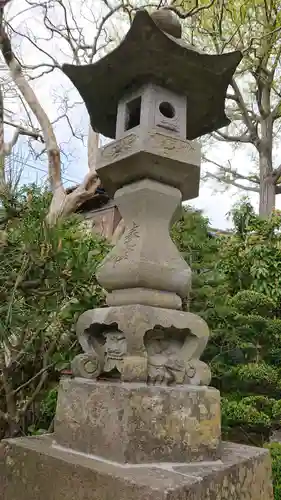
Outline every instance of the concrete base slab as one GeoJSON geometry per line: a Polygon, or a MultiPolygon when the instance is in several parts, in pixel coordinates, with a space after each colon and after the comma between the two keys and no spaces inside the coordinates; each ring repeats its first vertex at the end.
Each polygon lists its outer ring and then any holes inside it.
{"type": "Polygon", "coordinates": [[[2,500],[114,500],[197,500],[273,500],[270,458],[266,450],[224,443],[221,461],[181,464],[163,464],[122,465],[95,457],[53,446],[53,440],[51,436],[22,438],[3,441],[0,445],[0,484],[2,500]]]}

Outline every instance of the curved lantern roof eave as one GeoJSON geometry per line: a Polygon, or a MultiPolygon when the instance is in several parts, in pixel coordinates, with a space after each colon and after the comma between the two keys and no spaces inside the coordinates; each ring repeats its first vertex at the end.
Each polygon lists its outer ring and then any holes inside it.
{"type": "Polygon", "coordinates": [[[178,94],[187,96],[187,139],[193,139],[229,124],[229,120],[225,114],[225,102],[226,92],[236,68],[243,57],[241,52],[237,51],[220,55],[211,55],[198,52],[184,44],[182,39],[176,39],[160,30],[146,10],[140,10],[136,14],[131,27],[122,41],[117,48],[100,60],[92,64],[79,66],[64,63],[62,70],[70,79],[79,92],[89,112],[92,128],[106,137],[115,138],[117,109],[119,100],[127,93],[147,83],[153,83],[168,89],[178,94]]]}

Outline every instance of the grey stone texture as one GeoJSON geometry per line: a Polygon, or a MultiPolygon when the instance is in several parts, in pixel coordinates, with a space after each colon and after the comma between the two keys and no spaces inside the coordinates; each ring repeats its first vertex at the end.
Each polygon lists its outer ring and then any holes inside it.
{"type": "Polygon", "coordinates": [[[89,358],[80,355],[73,363],[74,375],[84,377],[87,372],[89,378],[97,378],[109,363],[114,363],[120,375],[122,381],[146,382],[171,385],[173,384],[210,385],[210,371],[206,364],[199,360],[207,343],[209,335],[209,328],[202,318],[192,313],[162,308],[138,305],[119,306],[89,310],[81,315],[76,326],[77,337],[82,348],[89,358]],[[84,365],[91,361],[90,373],[89,366],[84,365]]]}
{"type": "Polygon", "coordinates": [[[111,292],[107,295],[106,302],[108,306],[120,306],[127,305],[140,304],[149,306],[152,304],[156,307],[166,308],[176,310],[182,310],[182,299],[176,294],[172,292],[168,292],[159,290],[155,290],[142,287],[135,287],[137,288],[124,289],[118,290],[118,289],[111,292]]]}
{"type": "MultiPolygon", "coordinates": [[[[101,263],[96,273],[99,283],[109,292],[116,290],[126,290],[132,298],[135,291],[139,300],[142,298],[138,292],[139,288],[168,292],[176,297],[186,297],[190,289],[191,283],[191,270],[172,241],[169,232],[170,222],[180,203],[181,196],[178,189],[147,179],[123,187],[117,191],[115,198],[118,207],[124,219],[126,227],[125,233],[101,263]]],[[[161,301],[160,293],[157,297],[146,295],[145,300],[146,305],[158,306],[161,301]]],[[[166,297],[161,307],[166,307],[167,301],[166,297]]],[[[171,294],[171,307],[174,302],[171,294]]]]}
{"type": "Polygon", "coordinates": [[[161,131],[167,134],[171,133],[176,136],[184,140],[186,139],[186,114],[187,100],[186,96],[178,95],[162,87],[150,84],[146,84],[137,91],[132,92],[123,97],[119,102],[117,114],[116,133],[116,140],[131,133],[133,131],[150,130],[161,131]]]}
{"type": "Polygon", "coordinates": [[[151,13],[151,17],[155,23],[161,30],[175,38],[180,39],[182,35],[182,29],[181,24],[178,17],[171,11],[167,9],[159,9],[151,13]]]}
{"type": "Polygon", "coordinates": [[[200,173],[200,146],[191,140],[229,123],[224,111],[225,93],[241,56],[240,52],[215,56],[197,53],[180,39],[181,29],[170,12],[150,15],[141,9],[136,14],[126,37],[113,52],[94,64],[78,67],[65,65],[63,69],[79,90],[89,111],[93,129],[117,140],[101,149],[98,160],[97,172],[108,195],[113,196],[127,227],[124,235],[98,268],[97,279],[109,293],[107,302],[110,307],[85,312],[78,320],[77,335],[84,352],[75,358],[72,365],[74,374],[85,378],[61,379],[53,435],[13,439],[0,442],[0,487],[3,500],[133,500],[273,500],[268,451],[221,443],[220,395],[216,389],[209,388],[210,370],[200,359],[209,335],[207,324],[196,315],[179,311],[181,299],[188,296],[192,273],[169,236],[170,221],[175,220],[182,200],[188,200],[198,196],[200,173]]]}
{"type": "Polygon", "coordinates": [[[78,450],[87,454],[92,454],[121,463],[186,462],[197,460],[209,460],[218,459],[220,452],[221,436],[220,395],[216,389],[205,387],[179,386],[172,387],[150,386],[144,384],[104,382],[81,379],[61,380],[55,423],[54,438],[58,444],[78,450]]]}
{"type": "Polygon", "coordinates": [[[64,63],[62,69],[76,87],[85,103],[89,113],[93,129],[107,137],[115,138],[117,109],[119,101],[128,87],[137,87],[141,84],[148,82],[163,86],[176,94],[186,96],[188,100],[186,119],[186,139],[192,139],[211,132],[231,123],[225,114],[225,96],[235,70],[241,60],[242,56],[240,51],[215,55],[200,53],[193,47],[188,46],[183,39],[171,37],[171,32],[178,37],[180,33],[178,29],[174,30],[167,26],[167,18],[161,22],[152,19],[146,10],[139,9],[135,15],[129,31],[116,49],[93,64],[78,66],[64,63]],[[165,28],[165,34],[160,27],[165,28]]]}
{"type": "Polygon", "coordinates": [[[182,201],[197,198],[199,191],[201,156],[199,144],[195,141],[189,141],[181,139],[174,133],[168,133],[163,129],[137,128],[120,139],[106,145],[99,150],[96,169],[104,187],[110,196],[114,196],[116,191],[126,184],[132,183],[142,179],[149,178],[177,188],[181,192],[182,201]]]}
{"type": "Polygon", "coordinates": [[[251,448],[241,445],[223,444],[222,458],[218,462],[195,464],[155,464],[139,466],[121,466],[115,463],[98,459],[80,454],[76,454],[69,450],[58,449],[53,446],[51,436],[22,438],[4,441],[0,445],[0,472],[1,500],[116,500],[195,500],[273,500],[271,479],[270,458],[268,452],[262,449],[251,448]]]}

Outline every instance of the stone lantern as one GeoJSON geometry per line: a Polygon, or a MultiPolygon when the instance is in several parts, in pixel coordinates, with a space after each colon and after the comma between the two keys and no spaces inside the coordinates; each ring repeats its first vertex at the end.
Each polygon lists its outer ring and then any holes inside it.
{"type": "MultiPolygon", "coordinates": [[[[73,377],[61,381],[53,436],[36,442],[26,440],[20,445],[9,442],[6,453],[7,460],[15,460],[21,445],[31,461],[36,463],[36,478],[32,480],[38,488],[38,498],[45,500],[66,498],[84,500],[92,498],[113,500],[117,494],[122,499],[220,499],[269,500],[273,498],[269,474],[268,452],[221,442],[220,392],[209,386],[211,379],[209,367],[200,359],[209,337],[208,325],[198,316],[182,310],[182,300],[190,293],[191,271],[169,236],[170,225],[179,215],[181,202],[198,197],[200,173],[200,148],[196,138],[229,124],[224,109],[226,91],[241,57],[240,51],[213,57],[199,52],[182,41],[180,23],[170,11],[162,10],[149,15],[145,10],[136,13],[130,29],[121,44],[112,52],[94,64],[82,66],[63,65],[63,70],[77,88],[87,107],[93,129],[114,140],[100,149],[97,167],[98,174],[107,193],[113,197],[126,224],[126,232],[99,266],[97,279],[107,292],[107,306],[87,311],[77,321],[77,334],[83,352],[72,361],[73,377]],[[47,485],[41,465],[48,468],[52,478],[52,494],[46,493],[47,485]],[[55,471],[62,468],[63,477],[60,483],[55,471]]],[[[28,496],[7,482],[5,500],[27,500],[28,496]]]]}

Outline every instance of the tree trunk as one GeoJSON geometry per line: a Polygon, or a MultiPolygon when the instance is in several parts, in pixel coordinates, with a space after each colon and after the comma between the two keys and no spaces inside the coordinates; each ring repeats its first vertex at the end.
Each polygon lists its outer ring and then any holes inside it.
{"type": "Polygon", "coordinates": [[[271,114],[265,118],[261,120],[261,137],[259,145],[259,160],[260,182],[259,212],[260,216],[267,218],[271,215],[272,211],[275,207],[275,183],[273,175],[272,158],[272,146],[273,124],[271,114]]]}
{"type": "Polygon", "coordinates": [[[265,156],[264,157],[261,153],[260,158],[260,185],[259,208],[259,215],[262,217],[268,218],[271,214],[275,206],[275,184],[274,179],[272,173],[272,167],[270,159],[265,156]]]}

